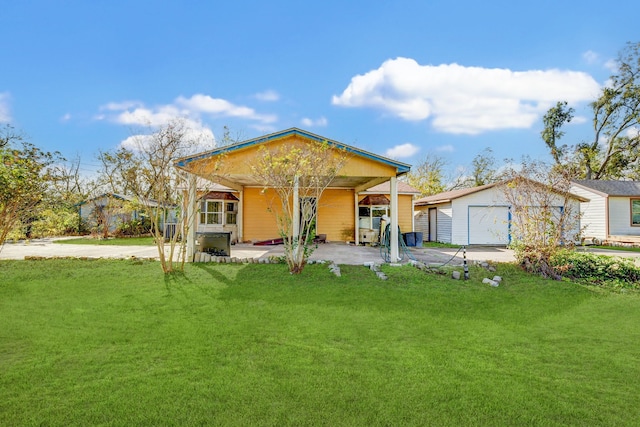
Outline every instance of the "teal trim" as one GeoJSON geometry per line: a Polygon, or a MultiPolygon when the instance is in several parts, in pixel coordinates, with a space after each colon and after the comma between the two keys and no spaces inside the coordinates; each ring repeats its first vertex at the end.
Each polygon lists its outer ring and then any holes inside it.
{"type": "Polygon", "coordinates": [[[213,150],[177,160],[174,165],[182,168],[186,167],[189,163],[215,156],[222,153],[231,152],[278,139],[294,135],[300,136],[318,142],[326,142],[333,146],[346,151],[396,168],[399,174],[409,173],[411,165],[404,163],[395,161],[391,159],[371,153],[337,141],[325,138],[297,128],[291,128],[286,130],[274,133],[228,146],[218,148],[213,150]]]}

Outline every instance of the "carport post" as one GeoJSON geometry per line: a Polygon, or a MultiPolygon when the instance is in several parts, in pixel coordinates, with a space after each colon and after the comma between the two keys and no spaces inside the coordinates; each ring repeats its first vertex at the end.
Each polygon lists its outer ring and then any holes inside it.
{"type": "Polygon", "coordinates": [[[390,180],[391,212],[390,235],[390,262],[394,263],[399,260],[399,251],[398,242],[399,238],[398,233],[398,202],[397,181],[397,177],[393,176],[390,180]]]}
{"type": "Polygon", "coordinates": [[[196,175],[188,173],[188,189],[187,212],[186,224],[187,226],[187,256],[186,260],[191,263],[194,259],[195,247],[195,235],[197,223],[196,218],[196,198],[197,188],[196,175]]]}

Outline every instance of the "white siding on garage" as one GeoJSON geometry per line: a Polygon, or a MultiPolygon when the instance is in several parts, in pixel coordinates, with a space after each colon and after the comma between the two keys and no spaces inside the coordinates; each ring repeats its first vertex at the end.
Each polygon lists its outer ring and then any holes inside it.
{"type": "Polygon", "coordinates": [[[631,227],[631,197],[609,197],[609,221],[610,225],[609,234],[615,236],[623,235],[636,236],[640,235],[640,227],[636,226],[631,227]]]}
{"type": "Polygon", "coordinates": [[[468,219],[469,239],[468,244],[475,245],[507,245],[509,242],[509,208],[505,206],[468,206],[468,219]]]}
{"type": "MultiPolygon", "coordinates": [[[[470,223],[469,218],[469,206],[505,206],[507,205],[504,199],[504,194],[502,190],[493,187],[485,190],[474,193],[458,198],[453,201],[453,213],[454,217],[452,229],[452,243],[460,245],[465,245],[470,244],[469,231],[478,227],[477,224],[470,223]]],[[[497,244],[490,242],[495,239],[491,239],[484,242],[478,242],[473,244],[497,244]]],[[[483,232],[481,228],[478,232],[483,232]]]]}
{"type": "Polygon", "coordinates": [[[603,240],[607,238],[606,225],[606,197],[583,188],[579,186],[573,185],[570,190],[574,194],[589,199],[589,202],[580,202],[580,212],[581,216],[580,223],[580,227],[584,227],[582,234],[583,237],[594,237],[603,240]]]}
{"type": "Polygon", "coordinates": [[[452,235],[452,207],[451,203],[446,203],[446,204],[438,206],[437,214],[436,229],[437,227],[436,236],[437,241],[444,243],[452,243],[451,237],[452,235]]]}

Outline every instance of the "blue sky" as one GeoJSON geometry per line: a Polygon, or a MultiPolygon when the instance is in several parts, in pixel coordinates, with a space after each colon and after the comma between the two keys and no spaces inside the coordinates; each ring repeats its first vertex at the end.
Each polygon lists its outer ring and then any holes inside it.
{"type": "Polygon", "coordinates": [[[565,143],[576,143],[591,137],[588,105],[611,73],[611,62],[627,42],[640,42],[637,24],[640,8],[638,1],[542,0],[531,2],[497,1],[241,1],[28,1],[0,1],[0,123],[9,123],[25,132],[33,143],[47,150],[57,150],[68,158],[80,156],[85,172],[95,168],[97,152],[115,148],[149,123],[157,124],[171,117],[181,116],[204,138],[221,137],[224,125],[243,140],[294,126],[415,165],[430,153],[446,159],[449,170],[468,167],[474,156],[490,146],[498,163],[505,158],[549,158],[540,136],[543,113],[558,100],[567,100],[576,110],[576,118],[568,128],[565,143]]]}

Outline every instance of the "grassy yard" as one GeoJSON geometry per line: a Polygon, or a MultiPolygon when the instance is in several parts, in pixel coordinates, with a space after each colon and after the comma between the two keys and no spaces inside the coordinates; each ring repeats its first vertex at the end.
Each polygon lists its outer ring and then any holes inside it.
{"type": "Polygon", "coordinates": [[[568,426],[632,426],[640,419],[640,294],[619,294],[593,290],[571,283],[546,281],[523,274],[510,265],[498,266],[505,282],[496,289],[480,283],[485,271],[471,269],[472,280],[466,282],[424,273],[411,267],[385,267],[389,280],[383,282],[362,266],[342,266],[342,277],[333,276],[324,265],[310,265],[301,276],[289,276],[284,265],[189,265],[186,274],[165,278],[156,262],[51,260],[43,261],[0,261],[0,425],[301,425],[568,426]]]}
{"type": "Polygon", "coordinates": [[[106,245],[129,246],[153,246],[155,245],[153,237],[141,237],[119,238],[102,239],[86,237],[81,237],[77,238],[65,239],[59,240],[55,240],[54,243],[61,244],[90,245],[106,245]]]}

